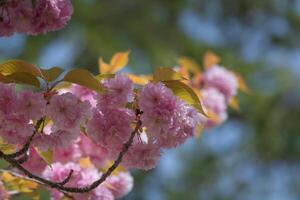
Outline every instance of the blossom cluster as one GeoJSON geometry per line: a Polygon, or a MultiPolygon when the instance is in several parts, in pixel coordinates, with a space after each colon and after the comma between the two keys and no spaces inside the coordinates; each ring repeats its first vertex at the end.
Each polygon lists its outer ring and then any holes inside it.
{"type": "Polygon", "coordinates": [[[70,19],[73,12],[73,8],[72,4],[70,0],[38,0],[34,1],[30,0],[2,0],[0,3],[0,36],[9,36],[15,33],[23,33],[31,35],[35,35],[48,32],[57,30],[63,28],[70,19]]]}
{"type": "MultiPolygon", "coordinates": [[[[74,171],[66,186],[75,187],[86,187],[101,177],[103,171],[111,161],[117,159],[125,144],[129,141],[136,126],[141,124],[128,150],[124,155],[121,165],[125,169],[140,169],[149,170],[156,166],[163,150],[175,147],[183,143],[189,138],[195,135],[196,128],[204,123],[204,118],[196,109],[174,95],[171,89],[161,82],[150,82],[141,88],[136,88],[127,75],[117,74],[112,78],[103,79],[102,84],[105,89],[105,93],[99,93],[79,85],[73,84],[68,88],[44,92],[34,92],[26,90],[17,90],[15,84],[0,84],[0,118],[2,122],[0,126],[0,136],[7,142],[20,148],[32,137],[32,145],[29,150],[28,160],[22,165],[27,169],[55,182],[61,182],[67,177],[70,170],[74,171]],[[51,168],[44,162],[39,152],[46,152],[51,150],[53,155],[51,168]],[[88,161],[88,164],[81,164],[88,161]]],[[[111,176],[103,183],[94,190],[88,193],[74,195],[75,199],[115,199],[124,196],[132,189],[133,179],[127,171],[121,170],[111,176]]],[[[59,199],[64,195],[60,191],[52,189],[52,199],[59,199]]]]}
{"type": "Polygon", "coordinates": [[[224,122],[227,118],[227,107],[231,99],[237,95],[238,87],[238,81],[235,75],[224,67],[218,65],[214,65],[209,68],[205,70],[200,81],[198,86],[201,88],[201,93],[203,97],[203,103],[207,110],[209,112],[214,115],[213,120],[207,120],[205,127],[209,128],[224,122]]]}
{"type": "MultiPolygon", "coordinates": [[[[64,164],[57,162],[53,163],[51,167],[46,167],[43,173],[44,177],[57,182],[62,182],[66,178],[72,169],[73,173],[71,178],[66,185],[76,187],[83,187],[87,186],[91,184],[95,181],[100,178],[101,174],[96,168],[92,167],[83,168],[80,165],[73,162],[69,162],[64,164]]],[[[133,179],[131,175],[127,172],[119,172],[118,174],[110,176],[106,181],[97,187],[92,191],[88,193],[80,194],[75,194],[74,199],[107,200],[111,200],[122,197],[128,193],[133,187],[133,179]]],[[[60,192],[56,190],[51,190],[52,200],[60,200],[64,195],[60,192]]]]}

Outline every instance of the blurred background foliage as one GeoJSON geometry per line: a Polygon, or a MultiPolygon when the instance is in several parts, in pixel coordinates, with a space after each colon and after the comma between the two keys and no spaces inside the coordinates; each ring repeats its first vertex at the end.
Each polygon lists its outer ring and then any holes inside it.
{"type": "Polygon", "coordinates": [[[230,111],[230,120],[221,126],[205,132],[199,140],[190,140],[184,145],[176,149],[165,152],[157,168],[148,172],[134,171],[135,181],[135,189],[124,199],[133,200],[162,200],[166,199],[179,200],[185,199],[194,200],[204,199],[229,200],[286,200],[300,199],[300,88],[300,0],[147,0],[115,1],[99,0],[74,0],[75,13],[69,25],[63,30],[36,37],[18,35],[8,38],[0,38],[0,61],[10,58],[20,58],[38,64],[42,67],[60,66],[65,68],[76,67],[84,67],[97,73],[98,56],[108,60],[115,51],[131,50],[130,65],[125,70],[137,73],[151,73],[154,67],[163,66],[175,66],[178,56],[188,56],[195,59],[201,64],[202,56],[208,49],[215,52],[222,58],[222,64],[242,74],[254,92],[251,96],[240,94],[241,112],[230,111]]]}

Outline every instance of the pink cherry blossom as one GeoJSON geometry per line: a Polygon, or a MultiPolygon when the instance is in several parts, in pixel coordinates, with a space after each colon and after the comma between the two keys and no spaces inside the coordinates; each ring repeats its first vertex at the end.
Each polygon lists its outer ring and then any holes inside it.
{"type": "Polygon", "coordinates": [[[72,169],[74,171],[70,180],[67,184],[69,186],[75,186],[78,181],[80,180],[80,173],[81,169],[79,165],[75,163],[71,162],[64,164],[57,162],[52,164],[50,165],[52,166],[47,166],[43,172],[42,174],[43,176],[44,177],[50,180],[57,182],[61,182],[65,180],[65,179],[69,174],[72,169]]]}
{"type": "Polygon", "coordinates": [[[61,147],[55,148],[53,158],[53,160],[57,162],[66,163],[70,161],[71,160],[74,162],[78,161],[82,155],[81,151],[78,144],[76,143],[74,143],[70,145],[65,147],[61,147]]]}
{"type": "MultiPolygon", "coordinates": [[[[64,180],[67,177],[71,170],[74,170],[70,181],[65,185],[75,187],[84,187],[88,186],[100,178],[101,175],[96,168],[82,168],[76,163],[69,162],[65,164],[57,163],[52,164],[51,167],[48,167],[44,170],[43,175],[44,177],[53,181],[60,182],[64,180]]],[[[88,193],[78,194],[74,194],[74,199],[77,200],[85,199],[90,200],[114,200],[114,197],[111,192],[108,188],[101,184],[95,189],[88,193]]],[[[60,199],[64,195],[56,190],[52,190],[51,195],[52,199],[60,199]]]]}
{"type": "Polygon", "coordinates": [[[177,110],[176,114],[173,118],[172,122],[169,126],[168,129],[164,129],[160,131],[162,132],[157,132],[156,130],[149,130],[149,134],[152,131],[152,135],[157,138],[157,143],[163,147],[169,148],[174,147],[175,147],[183,143],[189,138],[195,135],[196,134],[195,132],[198,125],[204,124],[205,120],[206,119],[202,116],[192,107],[183,103],[177,110]]]}
{"type": "Polygon", "coordinates": [[[91,138],[94,142],[107,150],[111,157],[116,156],[117,152],[119,152],[123,145],[128,139],[130,135],[131,131],[131,124],[135,117],[133,111],[125,108],[101,108],[103,109],[97,108],[99,109],[94,109],[92,118],[89,122],[87,126],[87,132],[91,138]]]}
{"type": "Polygon", "coordinates": [[[72,4],[70,0],[40,0],[36,2],[38,3],[34,9],[34,11],[32,19],[32,25],[31,29],[30,34],[35,35],[42,33],[45,33],[49,31],[54,31],[63,28],[70,19],[73,12],[73,8],[72,4]]]}
{"type": "Polygon", "coordinates": [[[197,126],[203,122],[200,116],[195,109],[185,103],[173,95],[172,91],[165,86],[161,83],[153,84],[149,82],[142,90],[140,94],[139,105],[140,108],[143,112],[141,119],[143,123],[147,130],[148,137],[154,140],[163,147],[169,148],[174,147],[178,145],[183,143],[186,139],[194,135],[195,130],[197,126]]]}
{"type": "Polygon", "coordinates": [[[92,163],[97,167],[102,167],[106,162],[108,158],[107,151],[102,147],[95,144],[91,139],[86,136],[82,134],[78,143],[78,144],[81,151],[83,157],[89,157],[92,163]]]}
{"type": "MultiPolygon", "coordinates": [[[[0,127],[0,135],[8,142],[14,144],[21,144],[25,142],[33,133],[33,126],[30,122],[29,114],[24,114],[26,110],[20,106],[22,101],[19,97],[19,95],[16,91],[15,86],[11,84],[0,84],[0,118],[1,122],[0,127]]],[[[34,115],[34,111],[30,114],[34,115]]]]}
{"type": "Polygon", "coordinates": [[[32,1],[30,0],[10,0],[3,2],[0,6],[0,36],[9,36],[13,34],[15,32],[20,32],[27,33],[30,29],[31,25],[31,21],[33,13],[32,1]]]}
{"type": "Polygon", "coordinates": [[[126,195],[132,190],[133,186],[133,177],[127,172],[119,172],[118,174],[110,176],[105,182],[105,183],[114,196],[117,199],[122,197],[126,195]]]}
{"type": "Polygon", "coordinates": [[[31,91],[22,91],[19,95],[19,100],[18,98],[19,104],[18,110],[30,119],[34,120],[38,120],[42,118],[45,114],[46,106],[46,102],[43,96],[43,94],[39,93],[34,93],[31,91]]]}
{"type": "Polygon", "coordinates": [[[2,136],[8,143],[15,144],[24,144],[33,133],[34,128],[32,124],[29,124],[28,119],[26,119],[23,115],[11,114],[9,116],[8,114],[5,118],[2,116],[0,116],[1,121],[0,128],[0,136],[2,136]]]}
{"type": "Polygon", "coordinates": [[[103,106],[105,107],[109,105],[112,106],[117,106],[124,105],[129,102],[133,101],[133,84],[132,82],[126,75],[116,74],[114,78],[109,79],[105,79],[103,83],[104,85],[108,90],[105,94],[99,94],[98,97],[98,104],[99,106],[103,106]]]}
{"type": "Polygon", "coordinates": [[[140,169],[149,170],[155,167],[161,155],[161,149],[159,145],[152,143],[151,142],[146,144],[136,139],[134,143],[131,146],[129,150],[125,155],[122,162],[122,165],[128,168],[133,168],[140,169]]]}
{"type": "Polygon", "coordinates": [[[56,148],[64,148],[75,142],[78,138],[80,134],[80,130],[64,131],[66,130],[57,130],[53,131],[51,127],[52,126],[48,126],[44,129],[44,133],[41,133],[35,137],[33,142],[40,150],[45,151],[49,149],[56,148]],[[47,131],[45,131],[46,128],[47,131]]]}
{"type": "Polygon", "coordinates": [[[18,101],[18,95],[15,89],[15,85],[11,84],[4,84],[0,83],[0,114],[4,115],[8,115],[15,112],[17,107],[18,101]]]}
{"type": "Polygon", "coordinates": [[[227,113],[226,111],[227,107],[224,95],[214,88],[206,88],[201,91],[203,98],[203,103],[206,108],[208,111],[212,111],[214,113],[218,116],[219,120],[218,122],[210,120],[207,121],[206,126],[207,128],[223,122],[227,119],[227,113]]]}
{"type": "Polygon", "coordinates": [[[48,32],[57,30],[63,28],[67,23],[70,19],[73,12],[73,8],[72,4],[70,0],[38,0],[34,6],[31,0],[5,0],[0,6],[0,36],[9,36],[16,32],[17,33],[24,33],[32,35],[35,35],[48,32]]]}
{"type": "Polygon", "coordinates": [[[92,195],[89,200],[113,200],[115,199],[113,195],[109,189],[105,187],[100,185],[100,186],[97,187],[94,191],[92,195]]]}
{"type": "Polygon", "coordinates": [[[85,101],[83,102],[81,101],[71,93],[66,93],[59,95],[55,95],[51,98],[50,103],[47,107],[46,110],[46,114],[53,120],[54,124],[53,129],[56,130],[69,130],[67,131],[77,130],[77,133],[80,129],[80,126],[85,120],[86,119],[90,117],[90,105],[89,103],[85,101]]]}
{"type": "Polygon", "coordinates": [[[24,33],[28,33],[31,28],[31,20],[33,16],[33,8],[32,1],[30,0],[12,0],[10,1],[11,7],[11,11],[9,11],[13,14],[11,15],[13,22],[14,20],[15,32],[24,33]]]}
{"type": "Polygon", "coordinates": [[[41,174],[47,165],[45,161],[42,160],[42,159],[37,152],[34,147],[31,147],[29,151],[29,153],[28,160],[22,165],[28,170],[33,171],[37,174],[41,174]]]}
{"type": "Polygon", "coordinates": [[[82,101],[87,101],[92,105],[90,106],[95,107],[97,103],[95,97],[97,93],[94,91],[88,88],[81,86],[77,84],[72,84],[70,88],[69,87],[69,91],[77,97],[82,101]]]}
{"type": "Polygon", "coordinates": [[[13,34],[15,30],[15,25],[12,16],[12,9],[10,7],[9,3],[5,3],[2,5],[0,5],[0,36],[9,36],[13,34]]]}
{"type": "Polygon", "coordinates": [[[236,78],[234,74],[225,68],[217,65],[216,65],[206,70],[203,75],[203,79],[205,84],[209,87],[214,87],[220,91],[224,95],[227,102],[229,101],[231,97],[236,95],[237,93],[238,83],[236,78]]]}

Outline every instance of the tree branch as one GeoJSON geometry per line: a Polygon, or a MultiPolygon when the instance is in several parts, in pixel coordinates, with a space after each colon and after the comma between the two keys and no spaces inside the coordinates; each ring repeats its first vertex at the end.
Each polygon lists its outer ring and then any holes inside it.
{"type": "Polygon", "coordinates": [[[62,186],[64,186],[70,179],[71,178],[74,171],[72,170],[71,169],[67,177],[60,183],[58,183],[62,186]]]}
{"type": "Polygon", "coordinates": [[[70,179],[73,172],[69,174],[63,182],[59,183],[48,180],[34,174],[29,171],[25,168],[13,158],[11,156],[4,154],[1,150],[0,153],[0,157],[2,158],[22,172],[28,177],[37,181],[52,188],[58,189],[59,190],[64,193],[66,192],[75,193],[85,193],[89,192],[97,187],[106,180],[119,165],[122,161],[123,157],[130,147],[136,134],[137,134],[142,125],[142,123],[140,119],[140,112],[137,112],[136,126],[134,130],[132,131],[129,139],[124,145],[121,152],[119,154],[117,158],[108,170],[104,173],[103,173],[101,177],[90,185],[89,186],[80,188],[76,187],[65,187],[64,184],[66,184],[69,180],[70,179]]]}
{"type": "Polygon", "coordinates": [[[33,133],[22,148],[18,151],[14,153],[10,154],[5,155],[10,158],[15,158],[20,156],[24,154],[26,154],[26,152],[27,152],[34,137],[38,131],[38,130],[45,119],[44,117],[42,118],[38,121],[37,122],[34,129],[35,129],[33,133]]]}

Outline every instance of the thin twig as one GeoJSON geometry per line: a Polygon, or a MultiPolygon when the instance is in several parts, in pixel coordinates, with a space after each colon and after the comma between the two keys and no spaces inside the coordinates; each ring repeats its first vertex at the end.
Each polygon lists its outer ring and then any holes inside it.
{"type": "Polygon", "coordinates": [[[44,117],[42,118],[37,122],[35,128],[33,129],[35,129],[33,133],[22,148],[18,151],[14,153],[10,154],[5,155],[10,158],[15,158],[20,156],[26,153],[27,152],[34,137],[38,131],[38,130],[40,126],[44,120],[45,119],[44,117]]]}
{"type": "Polygon", "coordinates": [[[28,159],[29,157],[29,155],[30,154],[26,153],[20,158],[15,160],[20,164],[21,164],[25,163],[28,159]]]}
{"type": "Polygon", "coordinates": [[[14,159],[6,155],[1,151],[0,152],[0,158],[2,158],[18,169],[22,172],[27,176],[52,188],[58,189],[59,190],[63,192],[78,193],[84,193],[89,192],[97,187],[106,180],[119,165],[122,161],[123,157],[128,150],[132,143],[135,136],[138,132],[141,127],[142,123],[140,120],[140,114],[141,113],[137,112],[137,121],[135,129],[132,132],[129,139],[124,145],[121,152],[119,154],[117,158],[108,170],[104,173],[103,173],[101,177],[90,185],[89,186],[80,188],[76,187],[66,187],[64,186],[60,183],[54,182],[43,178],[32,173],[25,168],[14,159]]]}
{"type": "Polygon", "coordinates": [[[71,169],[67,177],[60,183],[58,183],[62,186],[64,186],[68,181],[69,183],[69,181],[71,178],[74,171],[72,170],[71,169]]]}

